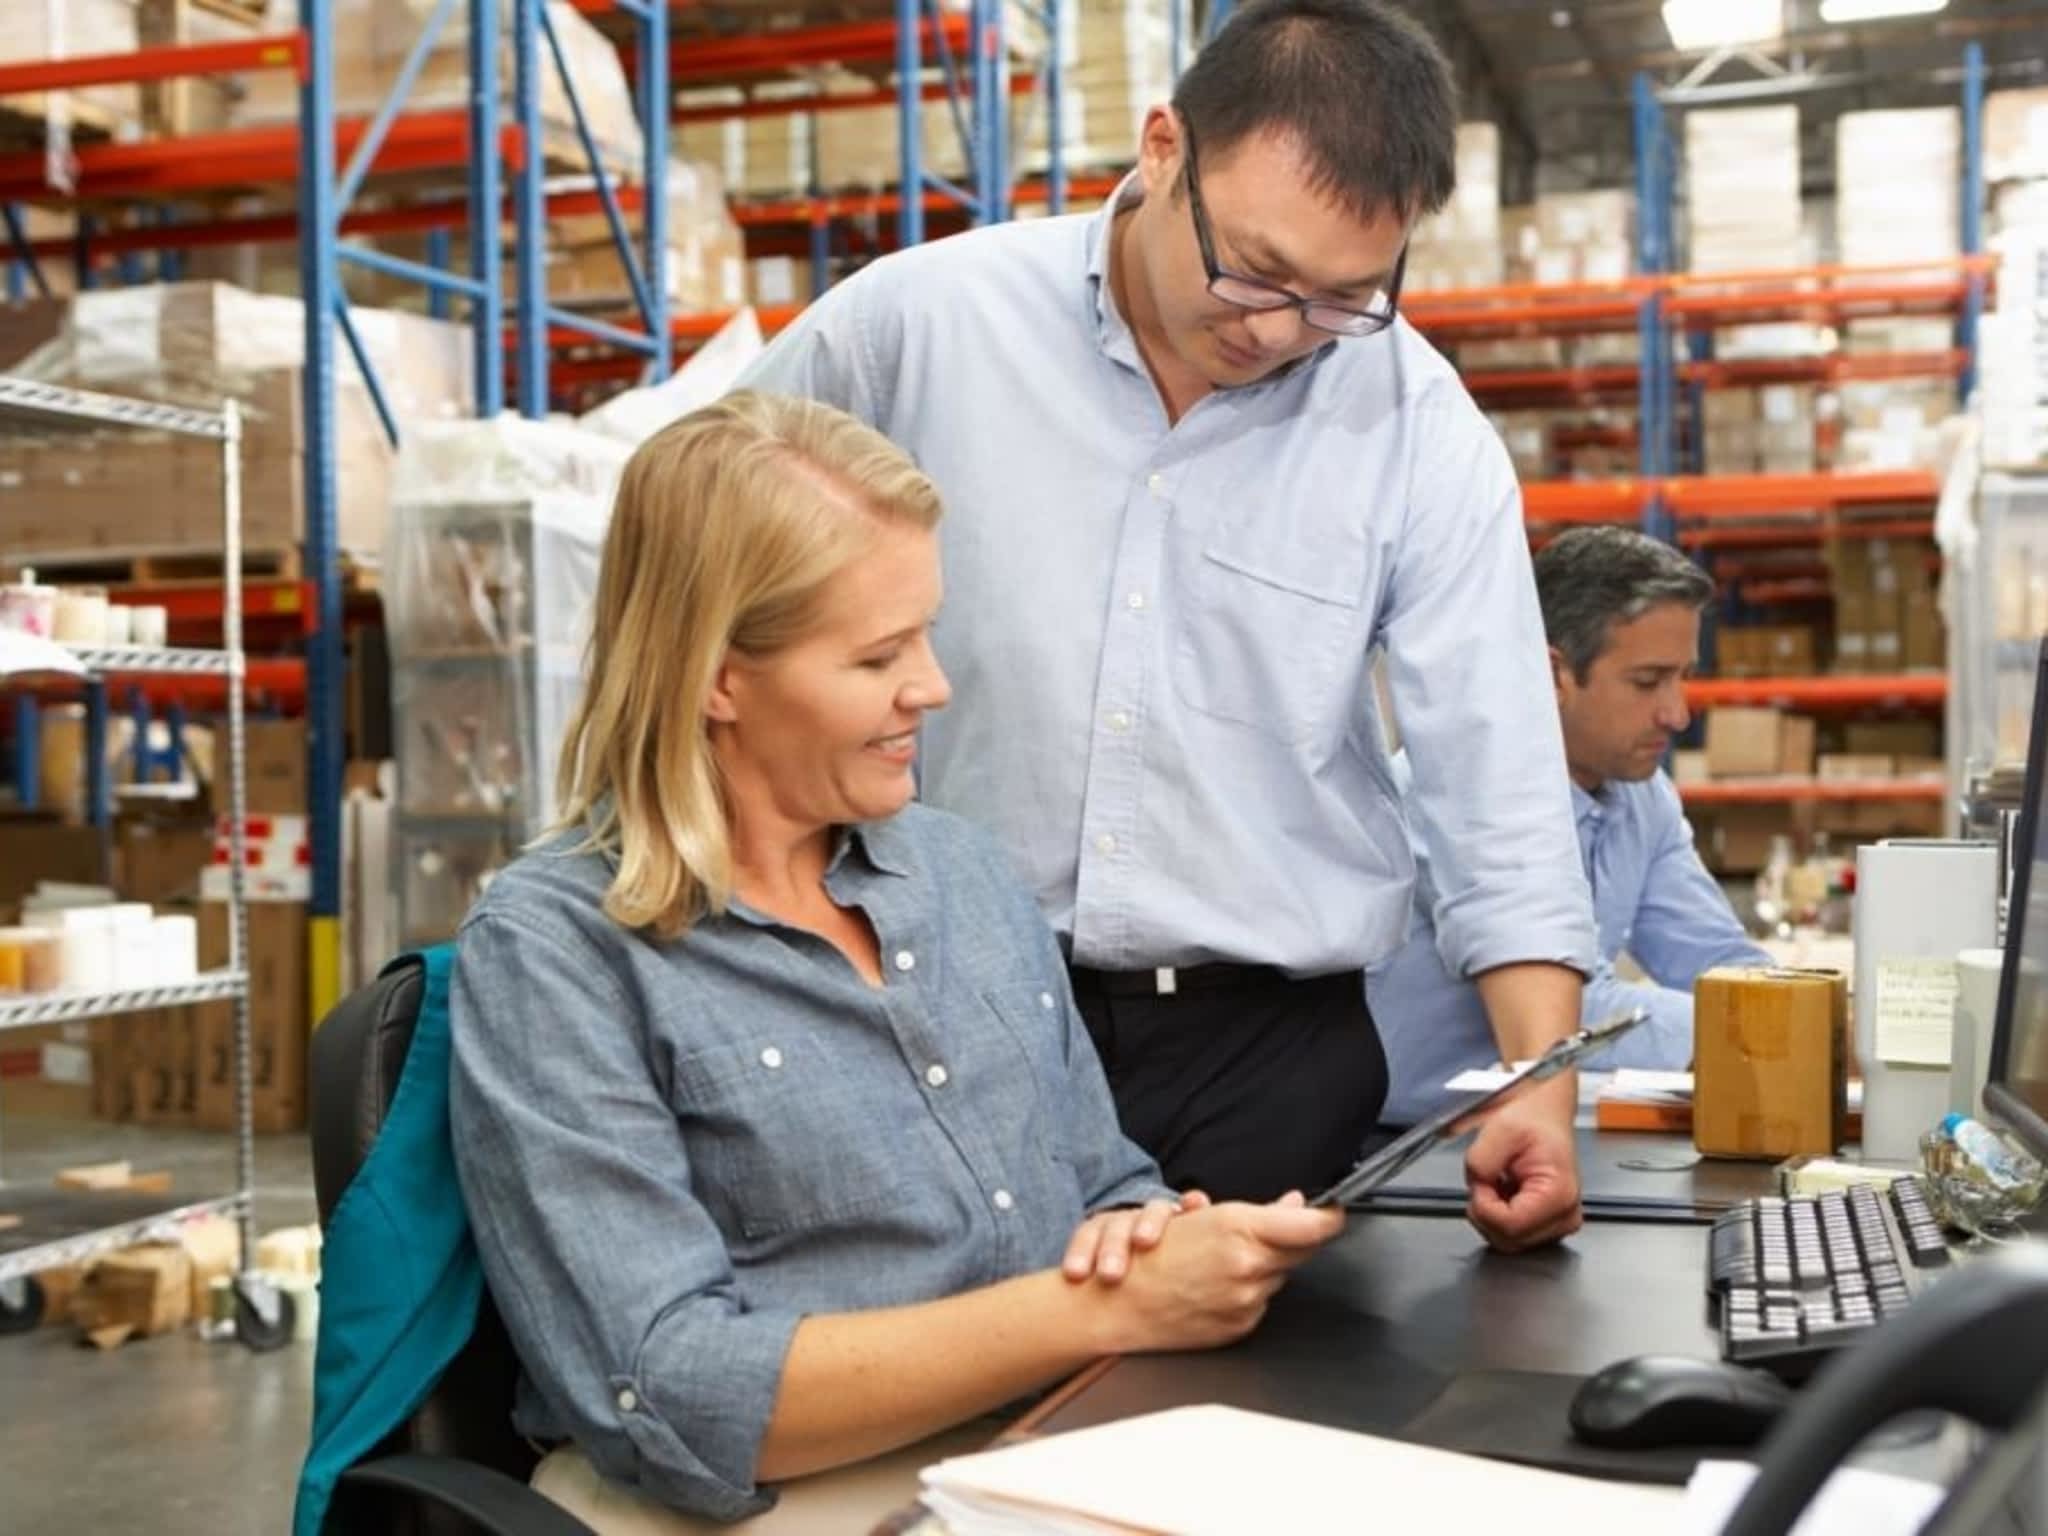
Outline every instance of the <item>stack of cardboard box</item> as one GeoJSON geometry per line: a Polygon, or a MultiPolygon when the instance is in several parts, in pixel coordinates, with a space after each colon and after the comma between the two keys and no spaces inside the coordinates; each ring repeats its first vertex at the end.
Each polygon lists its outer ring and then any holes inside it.
{"type": "MultiPolygon", "coordinates": [[[[243,402],[242,543],[249,552],[295,549],[304,532],[303,305],[295,298],[254,295],[217,283],[181,283],[95,291],[0,312],[0,368],[52,383],[213,407],[226,396],[243,402]]],[[[0,558],[0,565],[54,565],[57,559],[158,553],[217,554],[222,548],[222,466],[220,448],[203,440],[118,430],[0,438],[0,558]]],[[[473,410],[470,331],[466,327],[397,312],[357,310],[353,321],[398,420],[410,423],[464,416],[473,410]]],[[[392,451],[365,390],[349,368],[336,382],[337,548],[351,552],[379,552],[387,523],[392,451]]]]}
{"type": "Polygon", "coordinates": [[[1835,670],[1850,673],[1881,673],[1939,670],[1946,666],[1946,632],[1937,601],[1935,554],[1925,541],[1843,538],[1829,549],[1836,614],[1835,670]]]}
{"type": "MultiPolygon", "coordinates": [[[[1500,193],[1500,149],[1498,128],[1490,122],[1470,122],[1458,127],[1456,150],[1457,185],[1449,203],[1439,213],[1422,222],[1412,237],[1405,280],[1414,291],[1495,286],[1504,280],[1500,193]]],[[[1558,366],[1547,362],[1506,362],[1460,357],[1465,367],[1506,366],[1558,366]]]]}
{"type": "Polygon", "coordinates": [[[1888,265],[1953,259],[1960,249],[1961,123],[1958,108],[1941,107],[1843,113],[1836,124],[1837,173],[1836,178],[1837,243],[1840,262],[1850,266],[1888,265]]]}
{"type": "Polygon", "coordinates": [[[1804,263],[1800,182],[1801,160],[1796,105],[1689,111],[1685,118],[1687,211],[1690,230],[1690,271],[1729,272],[1783,269],[1804,263]]]}
{"type": "Polygon", "coordinates": [[[1823,634],[1816,626],[1780,624],[1720,628],[1715,637],[1716,675],[1738,678],[1811,676],[1821,669],[1823,634]]]}

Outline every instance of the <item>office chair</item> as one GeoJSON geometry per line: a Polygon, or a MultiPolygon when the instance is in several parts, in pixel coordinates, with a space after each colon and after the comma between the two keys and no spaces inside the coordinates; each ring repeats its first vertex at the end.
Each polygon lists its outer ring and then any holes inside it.
{"type": "MultiPolygon", "coordinates": [[[[370,1455],[340,1474],[324,1528],[328,1532],[390,1531],[395,1536],[459,1536],[479,1530],[511,1536],[592,1536],[585,1525],[526,1486],[539,1455],[511,1426],[511,1410],[519,1364],[486,1287],[470,1337],[413,1413],[370,1455]]],[[[316,1031],[311,1042],[310,1123],[316,1196],[323,1228],[379,1135],[400,1079],[421,1007],[426,967],[418,956],[406,956],[335,1007],[316,1031]]]]}
{"type": "Polygon", "coordinates": [[[2040,1464],[2039,1446],[2027,1443],[2048,1423],[2041,1406],[2048,1383],[2048,1250],[2031,1244],[1969,1265],[1917,1300],[1912,1307],[1827,1367],[1759,1447],[1757,1476],[1721,1536],[1786,1536],[1832,1471],[1867,1434],[1904,1412],[1932,1408],[1957,1414],[2003,1436],[1959,1480],[1926,1529],[1959,1535],[1994,1530],[1979,1514],[2012,1502],[1992,1485],[2032,1476],[2040,1464]]]}

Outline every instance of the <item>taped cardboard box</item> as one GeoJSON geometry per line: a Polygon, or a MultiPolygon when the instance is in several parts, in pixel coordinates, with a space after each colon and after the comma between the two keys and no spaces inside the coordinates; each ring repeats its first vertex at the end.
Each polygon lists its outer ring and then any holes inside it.
{"type": "Polygon", "coordinates": [[[1716,968],[1703,973],[1695,983],[1694,1140],[1702,1154],[1734,1158],[1775,1159],[1800,1154],[1833,1154],[1846,1137],[1846,1053],[1847,983],[1841,973],[1758,968],[1716,968]]]}

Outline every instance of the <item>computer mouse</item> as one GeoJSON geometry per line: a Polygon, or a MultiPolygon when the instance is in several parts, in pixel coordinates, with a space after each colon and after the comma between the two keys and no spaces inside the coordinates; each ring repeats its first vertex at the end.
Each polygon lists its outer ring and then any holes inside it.
{"type": "Polygon", "coordinates": [[[1574,1436],[1592,1445],[1631,1449],[1692,1445],[1739,1446],[1756,1443],[1793,1398],[1792,1389],[1768,1373],[1730,1363],[1679,1356],[1647,1355],[1616,1362],[1587,1379],[1575,1394],[1568,1415],[1574,1436]]]}

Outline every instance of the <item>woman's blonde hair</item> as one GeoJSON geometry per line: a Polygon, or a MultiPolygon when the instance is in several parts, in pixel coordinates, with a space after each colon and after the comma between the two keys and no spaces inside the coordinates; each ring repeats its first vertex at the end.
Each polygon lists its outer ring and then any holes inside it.
{"type": "Polygon", "coordinates": [[[728,810],[705,715],[716,677],[729,652],[765,658],[808,632],[828,582],[868,546],[879,522],[933,528],[942,510],[933,484],[884,436],[839,410],[808,400],[739,392],[675,421],[641,446],[625,466],[602,556],[583,696],[564,739],[559,768],[560,819],[554,831],[579,830],[616,865],[603,908],[617,923],[671,938],[707,912],[723,911],[733,885],[728,810]],[[872,517],[848,516],[844,500],[855,500],[872,517]]]}

